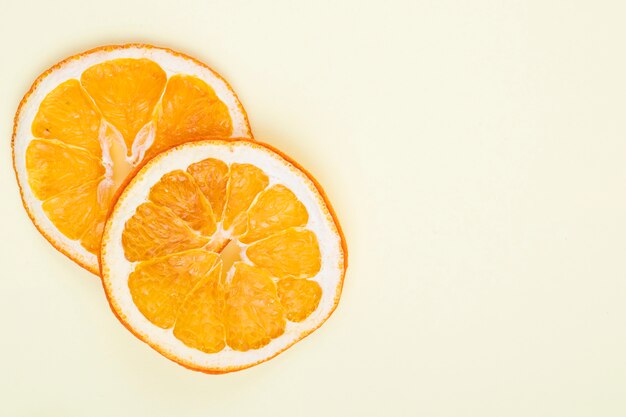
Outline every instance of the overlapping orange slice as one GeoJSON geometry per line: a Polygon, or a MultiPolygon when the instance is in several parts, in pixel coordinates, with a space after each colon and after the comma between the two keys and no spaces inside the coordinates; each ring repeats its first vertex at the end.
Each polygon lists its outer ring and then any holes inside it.
{"type": "Polygon", "coordinates": [[[16,116],[13,139],[13,160],[24,205],[37,228],[57,249],[92,272],[98,273],[97,257],[104,223],[114,193],[130,172],[143,161],[172,146],[206,135],[224,138],[251,136],[246,114],[232,89],[219,75],[197,60],[171,50],[138,44],[99,48],[73,56],[52,67],[38,78],[21,103],[16,116]]]}
{"type": "Polygon", "coordinates": [[[106,223],[101,250],[101,274],[107,297],[116,316],[137,336],[165,356],[187,367],[205,372],[220,373],[246,368],[275,356],[320,326],[334,310],[339,299],[346,267],[345,241],[332,209],[320,187],[309,174],[288,158],[264,144],[243,139],[231,141],[208,140],[185,143],[161,153],[140,169],[121,193],[106,223]]]}

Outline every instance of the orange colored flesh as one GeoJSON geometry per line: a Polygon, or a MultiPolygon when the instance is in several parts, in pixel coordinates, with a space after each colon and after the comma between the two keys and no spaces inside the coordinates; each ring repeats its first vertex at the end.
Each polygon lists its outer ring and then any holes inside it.
{"type": "Polygon", "coordinates": [[[235,350],[244,351],[252,349],[257,349],[266,345],[273,339],[283,334],[285,329],[286,323],[284,308],[279,302],[276,286],[269,273],[259,268],[238,262],[235,266],[235,271],[226,296],[225,320],[226,326],[226,343],[235,350]]]}
{"type": "MultiPolygon", "coordinates": [[[[108,145],[109,127],[113,128],[129,154],[133,145],[143,141],[151,125],[156,139],[143,160],[163,147],[170,147],[173,143],[159,144],[159,138],[165,138],[167,126],[179,126],[177,140],[184,141],[199,133],[227,137],[232,134],[232,122],[228,108],[215,95],[211,87],[199,78],[181,75],[168,78],[158,64],[147,59],[121,58],[101,62],[85,70],[78,79],[70,79],[56,86],[41,102],[31,126],[33,138],[26,149],[26,168],[28,180],[34,195],[43,201],[56,198],[47,205],[55,207],[43,212],[60,232],[73,240],[75,236],[86,250],[98,255],[101,237],[112,194],[123,179],[105,177],[102,156],[108,145]],[[169,107],[175,111],[177,105],[185,107],[186,114],[160,112],[165,90],[171,84],[170,92],[174,97],[184,97],[169,107]],[[83,202],[70,209],[79,213],[69,213],[69,206],[63,199],[83,202]],[[68,154],[78,160],[61,167],[68,154]],[[205,102],[190,90],[201,90],[206,98],[205,102]],[[95,213],[100,214],[85,228],[85,221],[95,213]],[[198,126],[191,119],[198,116],[204,122],[198,126]],[[180,86],[179,77],[186,77],[188,84],[180,86]],[[103,172],[98,178],[90,177],[92,171],[103,172]],[[67,220],[73,217],[80,219],[75,226],[67,220]],[[88,201],[94,202],[93,195],[97,195],[97,205],[84,203],[88,201]],[[155,128],[158,120],[162,128],[161,132],[155,128]],[[87,163],[85,154],[94,159],[87,163]],[[84,193],[70,197],[71,192],[84,193]],[[94,189],[88,190],[87,182],[94,189]],[[78,164],[78,172],[73,171],[78,164]]],[[[88,54],[136,47],[150,49],[156,47],[140,44],[100,47],[66,59],[40,75],[20,104],[15,118],[12,144],[16,174],[15,145],[19,116],[34,90],[43,80],[69,62],[88,54]]],[[[40,225],[26,203],[21,183],[20,188],[24,205],[37,228],[55,247],[82,266],[96,273],[94,266],[85,263],[59,245],[40,225]]],[[[165,50],[172,55],[182,57],[206,68],[204,64],[187,56],[170,50],[165,50]]],[[[114,170],[113,176],[125,175],[129,170],[114,170]]],[[[247,126],[247,117],[238,103],[236,111],[242,112],[247,126]]]]}
{"type": "Polygon", "coordinates": [[[105,170],[101,162],[94,158],[88,151],[67,145],[57,140],[32,140],[26,152],[26,164],[29,171],[29,184],[35,196],[43,200],[42,207],[44,212],[51,220],[61,233],[74,240],[80,240],[83,246],[94,253],[98,249],[106,214],[112,193],[107,184],[103,182],[105,170]]]}
{"type": "Polygon", "coordinates": [[[160,103],[156,118],[157,133],[154,144],[149,151],[149,156],[152,156],[163,150],[201,136],[229,137],[232,132],[232,122],[226,105],[219,100],[212,88],[203,81],[196,77],[185,75],[175,75],[170,78],[160,103]]]}
{"type": "Polygon", "coordinates": [[[278,295],[281,303],[285,308],[288,320],[295,322],[300,322],[307,318],[317,307],[321,299],[322,289],[318,283],[310,280],[296,279],[289,277],[279,281],[277,286],[278,290],[278,295]]]}
{"type": "Polygon", "coordinates": [[[100,110],[104,118],[120,132],[126,145],[129,157],[133,143],[138,132],[143,127],[151,120],[155,108],[161,96],[167,81],[166,72],[156,63],[147,59],[121,58],[104,62],[93,66],[84,71],[81,76],[81,84],[100,110]]]}
{"type": "Polygon", "coordinates": [[[243,233],[245,225],[245,218],[243,217],[251,204],[258,194],[267,187],[269,180],[266,174],[258,168],[249,164],[241,164],[235,163],[230,166],[229,180],[226,192],[226,204],[224,209],[223,222],[223,226],[224,230],[228,230],[233,226],[236,235],[243,233]]]}
{"type": "Polygon", "coordinates": [[[186,222],[190,227],[207,235],[212,235],[216,229],[216,225],[211,206],[191,175],[183,171],[177,170],[164,175],[160,182],[152,188],[149,195],[149,199],[158,205],[169,208],[175,214],[186,222]]]}
{"type": "Polygon", "coordinates": [[[222,215],[226,200],[226,193],[229,176],[229,167],[223,162],[214,158],[209,158],[189,166],[187,170],[193,177],[210,203],[216,221],[221,221],[222,215]]]}
{"type": "Polygon", "coordinates": [[[253,263],[270,271],[275,277],[282,278],[286,277],[305,278],[313,277],[321,268],[321,257],[317,240],[315,234],[309,230],[301,228],[289,228],[250,245],[245,253],[253,263]]]}
{"type": "Polygon", "coordinates": [[[199,236],[180,218],[170,209],[151,202],[146,202],[139,206],[135,214],[126,224],[122,237],[122,241],[126,257],[131,262],[146,260],[204,246],[210,241],[207,237],[199,236]]]}
{"type": "Polygon", "coordinates": [[[84,149],[96,158],[101,157],[101,148],[99,140],[99,131],[102,120],[101,115],[86,92],[81,86],[78,80],[71,79],[59,85],[46,96],[41,103],[31,127],[33,137],[44,139],[57,139],[65,144],[74,146],[84,149]]]}
{"type": "MultiPolygon", "coordinates": [[[[254,147],[263,148],[279,156],[289,164],[301,172],[313,183],[327,210],[328,214],[332,220],[340,240],[343,259],[343,269],[340,280],[335,292],[333,305],[325,317],[315,326],[303,332],[289,344],[274,352],[269,356],[253,363],[235,366],[226,365],[221,367],[207,368],[180,357],[156,344],[142,331],[131,326],[119,308],[117,301],[111,297],[110,289],[106,278],[103,282],[108,302],[112,311],[121,323],[136,337],[146,343],[156,351],[176,363],[191,370],[209,374],[221,374],[233,372],[249,368],[272,359],[315,331],[330,317],[337,308],[342,291],[345,275],[348,265],[348,251],[344,234],[335,212],[324,190],[311,173],[294,160],[279,150],[268,144],[244,138],[235,138],[228,141],[232,143],[236,142],[247,143],[254,147]]],[[[177,146],[162,152],[159,157],[143,162],[137,169],[137,173],[156,163],[168,154],[176,151],[177,146]]],[[[227,144],[218,138],[197,138],[195,145],[200,146],[205,143],[227,144]]],[[[103,277],[108,277],[109,270],[102,261],[104,253],[100,253],[99,264],[101,268],[100,272],[103,277]]],[[[121,189],[131,190],[133,183],[141,176],[138,176],[126,179],[121,189]]],[[[116,200],[125,198],[126,191],[116,195],[116,200]]],[[[109,232],[107,223],[105,230],[105,239],[109,232]]],[[[116,215],[114,208],[110,219],[116,215]]],[[[293,309],[286,312],[292,311],[292,318],[298,318],[293,316],[293,309]]],[[[284,305],[289,305],[287,300],[284,305]]]]}
{"type": "Polygon", "coordinates": [[[239,239],[244,243],[249,243],[257,241],[289,227],[302,226],[306,225],[308,218],[308,213],[305,207],[296,197],[291,190],[281,185],[276,185],[267,189],[260,194],[257,200],[251,207],[248,213],[247,220],[247,232],[239,239]]]}
{"type": "Polygon", "coordinates": [[[199,249],[195,249],[153,259],[139,263],[129,277],[128,284],[135,303],[144,316],[154,324],[163,328],[168,328],[174,325],[178,312],[184,301],[186,295],[190,293],[196,285],[210,273],[218,260],[217,254],[199,249]]]}
{"type": "Polygon", "coordinates": [[[197,349],[206,353],[215,353],[221,351],[225,346],[225,326],[223,320],[224,298],[224,292],[221,280],[222,266],[220,261],[214,269],[202,280],[201,280],[185,298],[178,314],[173,332],[174,336],[190,347],[197,349]]]}
{"type": "Polygon", "coordinates": [[[58,140],[32,140],[26,152],[26,166],[29,173],[29,184],[35,196],[43,201],[61,193],[83,185],[88,182],[103,179],[105,170],[100,161],[87,151],[82,149],[68,146],[58,140]]]}
{"type": "Polygon", "coordinates": [[[56,220],[56,225],[63,234],[74,240],[79,239],[92,224],[98,220],[100,214],[98,196],[98,187],[99,179],[96,179],[57,194],[43,201],[42,207],[47,216],[56,220]]]}
{"type": "Polygon", "coordinates": [[[292,191],[282,185],[268,186],[269,180],[265,172],[250,164],[233,163],[229,166],[214,159],[207,159],[189,166],[188,171],[174,170],[163,175],[150,189],[147,202],[140,204],[125,225],[122,235],[122,244],[127,261],[141,261],[129,277],[129,286],[134,302],[145,317],[158,327],[174,328],[174,336],[189,346],[207,353],[215,353],[227,346],[242,351],[263,347],[284,332],[287,318],[293,321],[302,321],[316,309],[321,296],[321,287],[315,282],[299,278],[312,278],[320,269],[321,255],[315,235],[304,227],[308,219],[308,212],[292,191]],[[232,229],[229,239],[235,239],[242,234],[246,239],[239,244],[253,243],[246,252],[254,265],[238,262],[234,264],[232,278],[226,281],[221,277],[223,264],[219,259],[219,273],[212,269],[214,262],[200,265],[200,275],[187,274],[185,279],[179,278],[183,272],[195,267],[188,259],[214,247],[216,224],[211,203],[203,191],[207,190],[211,201],[224,209],[223,229],[232,229]]]}

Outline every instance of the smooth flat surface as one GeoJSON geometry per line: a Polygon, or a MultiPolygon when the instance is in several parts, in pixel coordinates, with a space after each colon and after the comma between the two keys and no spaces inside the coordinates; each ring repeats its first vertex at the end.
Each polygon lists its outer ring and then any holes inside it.
{"type": "Polygon", "coordinates": [[[0,165],[0,312],[3,322],[0,350],[0,415],[5,416],[396,416],[622,416],[626,414],[626,233],[625,16],[624,2],[518,1],[313,1],[309,2],[167,1],[0,1],[0,134],[3,138],[0,165]],[[95,46],[134,41],[150,42],[184,51],[209,63],[233,85],[248,112],[254,133],[302,163],[324,186],[337,211],[348,240],[351,260],[340,308],[321,329],[274,360],[249,370],[223,376],[196,374],[168,361],[131,336],[111,314],[97,278],[69,262],[39,235],[22,208],[11,164],[10,143],[13,113],[35,76],[62,58],[95,46]]]}

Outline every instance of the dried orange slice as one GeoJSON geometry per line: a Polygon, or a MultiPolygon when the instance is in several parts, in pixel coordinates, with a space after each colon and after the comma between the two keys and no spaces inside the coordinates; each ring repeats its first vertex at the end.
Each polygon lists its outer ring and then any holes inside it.
{"type": "Polygon", "coordinates": [[[228,141],[214,139],[186,143],[165,151],[146,163],[122,191],[107,220],[102,241],[100,264],[102,280],[111,308],[122,323],[138,337],[165,356],[182,365],[203,372],[220,373],[243,369],[270,359],[318,328],[333,312],[338,302],[347,264],[345,242],[333,211],[321,188],[309,174],[288,158],[266,145],[244,139],[228,141]]]}
{"type": "Polygon", "coordinates": [[[171,50],[140,44],[102,47],[73,56],[50,68],[37,79],[22,101],[16,114],[13,136],[13,161],[25,208],[37,228],[61,252],[94,273],[98,272],[97,256],[104,223],[114,193],[130,172],[142,162],[162,150],[204,135],[224,138],[252,137],[244,110],[232,89],[218,74],[199,61],[171,50]]]}

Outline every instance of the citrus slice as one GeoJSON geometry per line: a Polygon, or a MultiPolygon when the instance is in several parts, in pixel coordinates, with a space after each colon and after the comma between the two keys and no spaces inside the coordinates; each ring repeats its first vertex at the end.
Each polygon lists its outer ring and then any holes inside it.
{"type": "Polygon", "coordinates": [[[185,143],[160,153],[141,168],[119,195],[105,225],[100,257],[101,274],[105,292],[112,309],[121,322],[139,338],[170,359],[188,368],[211,373],[222,373],[246,368],[270,359],[318,328],[333,312],[339,300],[347,264],[345,242],[333,211],[320,187],[310,175],[290,159],[266,145],[245,139],[229,141],[211,139],[185,143]]]}
{"type": "MultiPolygon", "coordinates": [[[[13,161],[24,206],[37,228],[57,249],[93,273],[98,273],[97,257],[103,227],[112,197],[131,171],[144,161],[164,149],[207,135],[220,138],[251,137],[249,125],[243,108],[229,85],[215,72],[199,61],[171,50],[140,44],[102,47],[73,56],[55,65],[40,76],[20,103],[15,119],[13,138],[13,161]]],[[[178,210],[192,210],[188,216],[204,215],[203,207],[208,207],[207,197],[185,203],[194,207],[178,206],[178,210]]],[[[187,180],[191,180],[191,174],[184,174],[187,180]]]]}

